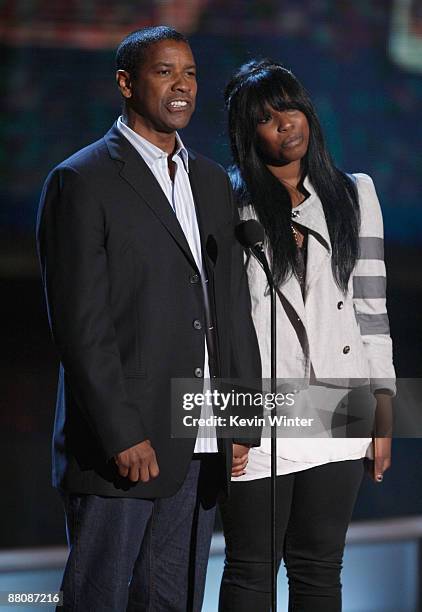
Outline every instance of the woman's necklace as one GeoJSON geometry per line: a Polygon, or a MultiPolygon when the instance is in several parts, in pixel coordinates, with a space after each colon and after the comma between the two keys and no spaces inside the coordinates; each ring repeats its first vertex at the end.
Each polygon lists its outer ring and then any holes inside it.
{"type": "MultiPolygon", "coordinates": [[[[295,272],[303,292],[305,276],[305,269],[302,249],[304,237],[296,228],[293,223],[290,223],[294,240],[297,248],[295,272]]],[[[282,179],[280,179],[290,193],[293,208],[302,203],[307,198],[297,187],[282,179]]]]}
{"type": "MultiPolygon", "coordinates": [[[[298,205],[305,200],[305,195],[294,185],[290,183],[283,179],[279,179],[286,187],[291,193],[292,203],[294,207],[298,205]]],[[[297,248],[301,248],[303,240],[302,236],[299,233],[292,223],[291,228],[293,235],[297,248]]]]}
{"type": "Polygon", "coordinates": [[[291,228],[296,245],[299,249],[301,247],[299,234],[293,224],[291,224],[291,228]]]}
{"type": "Polygon", "coordinates": [[[304,238],[295,227],[292,223],[291,228],[293,236],[296,246],[296,258],[295,273],[301,287],[303,293],[304,290],[305,276],[305,260],[304,258],[305,254],[303,251],[304,244],[303,243],[304,238]]]}

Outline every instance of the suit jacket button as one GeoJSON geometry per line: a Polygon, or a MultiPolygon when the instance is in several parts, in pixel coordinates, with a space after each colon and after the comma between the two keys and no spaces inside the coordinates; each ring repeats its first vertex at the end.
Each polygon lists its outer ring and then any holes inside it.
{"type": "Polygon", "coordinates": [[[194,374],[196,378],[202,378],[203,376],[203,372],[202,368],[198,368],[200,367],[196,368],[195,369],[194,374]]]}
{"type": "Polygon", "coordinates": [[[198,274],[194,274],[190,276],[190,283],[193,284],[197,284],[199,282],[200,278],[198,274]]]}
{"type": "Polygon", "coordinates": [[[200,330],[202,329],[202,325],[200,321],[196,319],[193,322],[193,326],[196,330],[200,330]]]}
{"type": "Polygon", "coordinates": [[[339,301],[337,304],[337,308],[340,310],[343,309],[344,304],[343,301],[339,301]]]}
{"type": "Polygon", "coordinates": [[[343,350],[343,354],[348,354],[350,351],[350,346],[346,345],[347,346],[344,346],[343,350]]]}

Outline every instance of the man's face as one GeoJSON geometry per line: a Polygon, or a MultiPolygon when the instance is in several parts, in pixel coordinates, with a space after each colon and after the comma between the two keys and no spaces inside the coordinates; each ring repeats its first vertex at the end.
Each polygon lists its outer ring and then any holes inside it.
{"type": "Polygon", "coordinates": [[[189,45],[184,42],[171,40],[165,40],[154,43],[147,48],[141,65],[135,79],[131,79],[126,71],[118,71],[117,78],[121,92],[127,100],[128,105],[136,114],[136,125],[147,137],[149,133],[163,132],[169,134],[186,127],[194,111],[197,88],[195,62],[189,45]]]}

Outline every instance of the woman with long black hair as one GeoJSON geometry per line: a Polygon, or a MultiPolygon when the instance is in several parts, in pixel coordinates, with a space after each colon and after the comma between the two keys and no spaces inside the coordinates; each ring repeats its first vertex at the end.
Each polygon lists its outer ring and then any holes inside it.
{"type": "MultiPolygon", "coordinates": [[[[396,388],[385,296],[385,267],[383,259],[383,222],[372,178],[364,174],[347,175],[335,166],[325,145],[321,127],[307,92],[290,71],[271,59],[244,63],[228,84],[225,96],[229,114],[229,128],[233,162],[230,172],[242,219],[258,219],[266,233],[265,246],[277,287],[277,377],[303,380],[318,389],[318,380],[369,380],[374,405],[387,411],[396,388]]],[[[373,458],[371,476],[379,483],[390,464],[391,439],[370,437],[338,438],[328,435],[314,438],[284,437],[278,440],[277,465],[277,543],[279,563],[283,557],[289,582],[289,612],[339,612],[341,608],[341,570],[346,534],[362,477],[365,456],[373,458]]],[[[265,437],[257,449],[234,444],[234,470],[230,497],[221,507],[226,543],[226,559],[220,594],[219,612],[266,612],[270,606],[270,441],[265,437]]],[[[252,303],[252,311],[261,351],[263,377],[270,378],[270,301],[265,273],[252,256],[246,260],[252,303]]]]}

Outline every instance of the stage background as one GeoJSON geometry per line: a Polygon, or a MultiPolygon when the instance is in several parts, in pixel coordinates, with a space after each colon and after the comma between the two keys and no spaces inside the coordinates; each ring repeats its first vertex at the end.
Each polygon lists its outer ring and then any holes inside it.
{"type": "MultiPolygon", "coordinates": [[[[421,188],[422,13],[420,0],[358,0],[352,2],[325,0],[273,0],[122,1],[6,1],[0,2],[0,33],[2,105],[0,111],[0,267],[2,322],[0,436],[2,501],[0,547],[58,544],[65,542],[63,516],[59,498],[50,487],[50,439],[54,410],[57,358],[50,340],[34,245],[35,216],[42,183],[50,168],[78,149],[102,136],[119,114],[120,100],[114,81],[114,49],[125,34],[139,27],[168,22],[188,35],[198,64],[199,83],[198,110],[182,137],[187,144],[227,166],[229,159],[222,91],[233,69],[250,57],[269,56],[284,63],[305,84],[315,103],[332,153],[339,167],[349,172],[366,172],[373,177],[384,212],[388,277],[388,302],[398,376],[421,377],[422,225],[421,188]]],[[[420,440],[394,440],[394,461],[383,485],[376,487],[366,478],[355,512],[354,519],[422,514],[422,445],[420,440]]]]}

